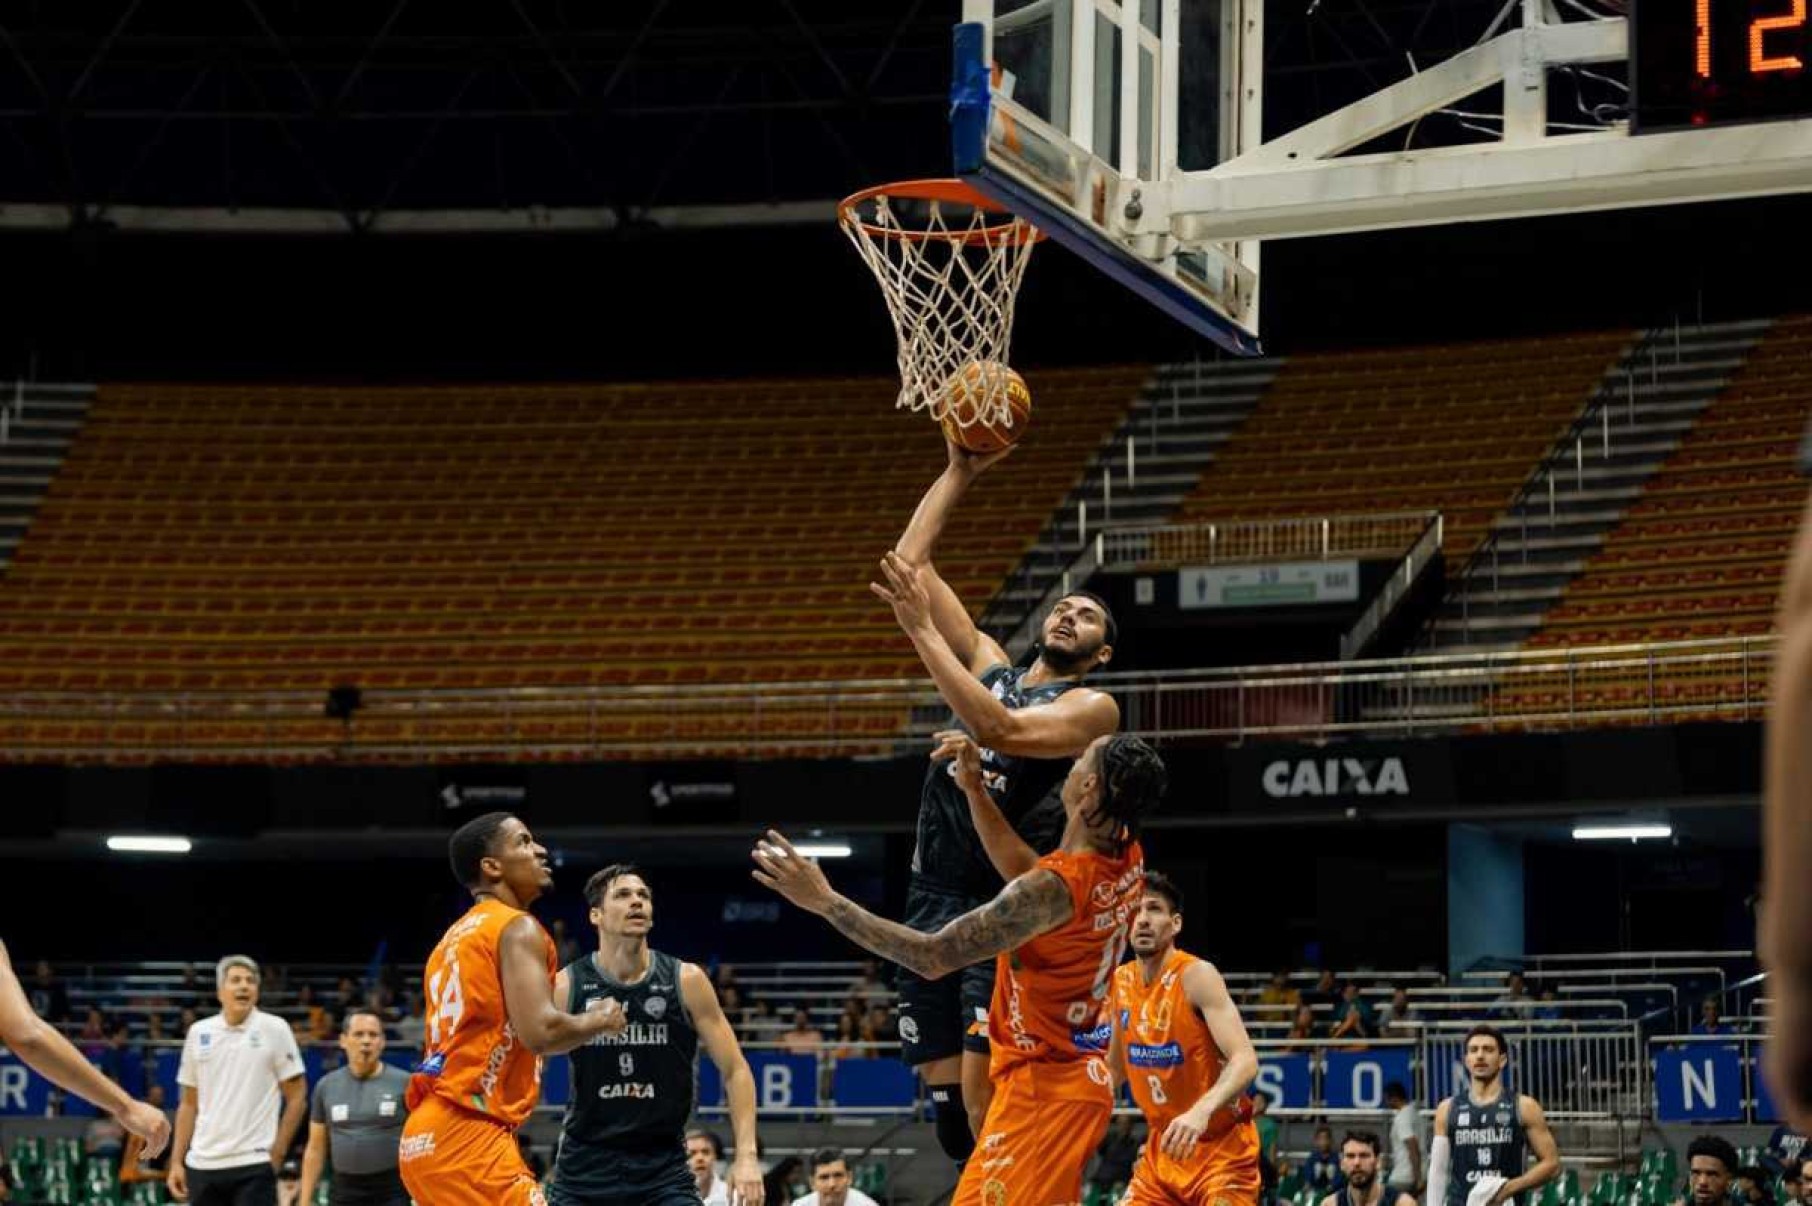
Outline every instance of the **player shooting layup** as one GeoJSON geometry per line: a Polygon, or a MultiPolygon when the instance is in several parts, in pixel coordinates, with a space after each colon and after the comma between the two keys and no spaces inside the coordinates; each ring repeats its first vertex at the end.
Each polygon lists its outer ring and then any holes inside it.
{"type": "Polygon", "coordinates": [[[988,1020],[994,1093],[979,1137],[978,1152],[964,1167],[952,1206],[1056,1206],[1081,1200],[1084,1169],[1107,1128],[1112,1109],[1110,1078],[1095,1026],[1142,890],[1143,853],[1137,839],[1138,825],[1162,797],[1166,772],[1157,754],[1136,737],[1098,737],[1071,768],[1060,793],[1066,819],[1059,849],[1042,857],[989,901],[929,934],[874,916],[833,891],[818,865],[798,855],[786,838],[772,831],[754,853],[755,878],[867,948],[933,981],[990,954],[996,956],[996,980],[988,1020]]]}
{"type": "MultiPolygon", "coordinates": [[[[882,569],[887,585],[872,588],[889,604],[958,721],[980,744],[987,789],[1010,823],[1040,854],[1054,849],[1064,825],[1063,811],[1050,796],[1069,763],[1095,739],[1118,730],[1119,712],[1111,696],[1082,686],[1083,676],[1109,661],[1116,633],[1112,615],[1103,601],[1082,591],[1059,599],[1043,622],[1036,659],[1015,667],[997,643],[979,631],[957,594],[936,572],[931,555],[949,516],[977,476],[1006,453],[979,456],[950,444],[946,470],[930,487],[882,569]]],[[[904,968],[900,978],[900,1028],[905,1061],[919,1070],[934,1104],[939,1145],[958,1163],[970,1156],[990,1095],[985,1014],[993,989],[994,966],[985,962],[932,980],[904,968]]],[[[991,899],[1002,885],[975,836],[967,803],[944,767],[932,766],[923,782],[905,924],[929,934],[991,899]]]]}

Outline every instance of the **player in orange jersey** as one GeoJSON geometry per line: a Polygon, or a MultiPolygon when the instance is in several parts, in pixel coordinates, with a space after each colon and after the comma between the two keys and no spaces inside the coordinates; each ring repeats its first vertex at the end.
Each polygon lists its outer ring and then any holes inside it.
{"type": "Polygon", "coordinates": [[[427,1038],[406,1098],[410,1112],[399,1146],[400,1175],[417,1206],[545,1206],[544,1196],[521,1156],[514,1133],[538,1102],[541,1056],[570,1051],[600,1034],[621,1032],[627,1021],[618,1002],[607,999],[586,1014],[568,1014],[555,1006],[552,989],[558,965],[554,942],[526,908],[553,885],[546,853],[519,818],[492,812],[466,823],[450,838],[449,853],[454,875],[472,891],[476,903],[446,933],[431,954],[425,970],[427,1038]]]}
{"type": "MultiPolygon", "coordinates": [[[[805,910],[819,914],[855,942],[931,981],[988,956],[996,956],[996,979],[988,1018],[993,1094],[973,1156],[964,1166],[952,1206],[1058,1206],[1081,1201],[1084,1169],[1107,1128],[1112,1109],[1110,1078],[1096,1024],[1126,942],[1126,927],[1140,899],[1143,869],[1138,825],[1162,797],[1167,775],[1157,753],[1134,736],[1097,737],[1074,763],[1060,789],[1066,822],[1058,849],[1040,858],[1015,835],[1024,868],[990,901],[928,934],[875,916],[832,890],[821,869],[772,830],[754,852],[755,878],[805,910]]],[[[1012,829],[978,783],[978,762],[964,792],[995,832],[1012,829]]]]}
{"type": "Polygon", "coordinates": [[[1150,1132],[1122,1206],[1257,1206],[1261,1188],[1258,1139],[1247,1089],[1259,1069],[1256,1053],[1223,979],[1213,965],[1176,947],[1183,920],[1183,900],[1175,884],[1159,872],[1148,871],[1142,899],[1130,929],[1134,960],[1116,969],[1109,1007],[1113,1030],[1109,1064],[1118,1078],[1124,1072],[1150,1132]]]}

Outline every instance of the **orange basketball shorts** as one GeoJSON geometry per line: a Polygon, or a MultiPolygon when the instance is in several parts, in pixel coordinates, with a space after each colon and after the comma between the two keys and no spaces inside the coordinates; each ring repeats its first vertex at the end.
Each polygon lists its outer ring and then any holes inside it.
{"type": "Polygon", "coordinates": [[[1109,1126],[1112,1106],[1104,1086],[1098,1100],[1075,1092],[1075,1077],[1042,1077],[1038,1068],[1023,1064],[995,1081],[995,1089],[975,1151],[966,1164],[951,1206],[1067,1206],[1081,1202],[1085,1169],[1109,1126]]]}
{"type": "Polygon", "coordinates": [[[514,1130],[486,1117],[451,1106],[437,1095],[430,1095],[408,1115],[400,1143],[399,1170],[403,1182],[416,1206],[547,1206],[542,1191],[522,1159],[514,1130]]]}
{"type": "Polygon", "coordinates": [[[1142,1152],[1120,1206],[1258,1206],[1261,1190],[1261,1179],[1255,1156],[1251,1161],[1231,1160],[1214,1154],[1180,1162],[1155,1150],[1149,1140],[1142,1152]]]}

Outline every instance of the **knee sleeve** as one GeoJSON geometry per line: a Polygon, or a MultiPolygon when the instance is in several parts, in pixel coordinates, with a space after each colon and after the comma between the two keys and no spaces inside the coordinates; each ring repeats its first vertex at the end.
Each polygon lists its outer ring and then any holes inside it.
{"type": "Polygon", "coordinates": [[[959,1084],[927,1086],[933,1104],[936,1134],[941,1147],[954,1162],[960,1165],[974,1152],[975,1140],[959,1084]]]}

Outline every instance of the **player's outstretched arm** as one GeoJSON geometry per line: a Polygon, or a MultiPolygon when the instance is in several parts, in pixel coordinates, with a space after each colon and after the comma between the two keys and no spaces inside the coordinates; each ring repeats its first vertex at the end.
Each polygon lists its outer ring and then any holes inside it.
{"type": "Polygon", "coordinates": [[[1560,1174],[1561,1166],[1557,1143],[1546,1121],[1543,1109],[1535,1099],[1526,1095],[1519,1095],[1517,1099],[1518,1115],[1531,1149],[1536,1157],[1536,1163],[1521,1175],[1507,1181],[1499,1187],[1492,1200],[1493,1206],[1546,1184],[1560,1174]]]}
{"type": "Polygon", "coordinates": [[[960,730],[947,730],[934,733],[935,746],[930,758],[935,762],[949,761],[954,765],[954,780],[965,795],[974,827],[991,863],[1004,880],[1009,882],[1035,868],[1038,856],[1035,850],[1019,836],[986,790],[982,778],[979,747],[968,734],[960,730]]]}
{"type": "Polygon", "coordinates": [[[1232,1105],[1256,1076],[1259,1067],[1255,1050],[1221,974],[1207,961],[1196,961],[1184,973],[1183,986],[1190,1003],[1201,1014],[1224,1061],[1218,1078],[1190,1108],[1173,1120],[1161,1138],[1161,1150],[1177,1159],[1188,1159],[1216,1113],[1232,1105]]]}
{"type": "Polygon", "coordinates": [[[1766,1057],[1769,1083],[1789,1121],[1802,1133],[1812,1129],[1812,898],[1800,881],[1812,851],[1812,502],[1809,498],[1783,588],[1777,626],[1779,632],[1765,734],[1763,885],[1757,944],[1768,975],[1773,1007],[1766,1057]]]}
{"type": "Polygon", "coordinates": [[[833,891],[820,866],[800,855],[785,837],[772,829],[751,854],[756,866],[752,877],[806,911],[818,914],[856,944],[932,980],[1010,950],[1070,920],[1075,909],[1067,888],[1057,874],[1040,868],[1011,882],[992,901],[951,921],[937,932],[929,935],[874,915],[833,891]]]}
{"type": "Polygon", "coordinates": [[[113,1115],[125,1130],[144,1139],[146,1154],[154,1156],[163,1150],[170,1137],[170,1123],[160,1110],[135,1100],[87,1061],[55,1028],[35,1014],[13,970],[4,944],[0,944],[0,1040],[22,1061],[50,1081],[113,1115]]]}
{"type": "Polygon", "coordinates": [[[937,572],[933,564],[933,550],[954,507],[980,473],[1010,453],[1011,447],[986,455],[973,454],[947,441],[947,467],[924,495],[894,549],[897,554],[923,572],[930,600],[932,620],[959,660],[974,674],[1008,660],[1000,646],[978,629],[961,599],[937,572]]]}
{"type": "Polygon", "coordinates": [[[599,1003],[599,1007],[575,1016],[557,1007],[546,975],[547,939],[533,918],[525,915],[511,922],[504,930],[500,940],[501,976],[508,1018],[514,1031],[528,1049],[539,1055],[561,1054],[575,1049],[599,1034],[620,1032],[628,1022],[620,1003],[611,998],[599,1003]]]}
{"type": "Polygon", "coordinates": [[[884,584],[871,582],[871,591],[892,606],[898,623],[911,641],[940,693],[965,726],[983,746],[1014,756],[1051,758],[1077,755],[1096,738],[1118,730],[1119,707],[1109,694],[1085,689],[1068,691],[1049,704],[1019,709],[1010,709],[960,661],[931,619],[930,598],[920,571],[892,552],[880,563],[884,584]]]}
{"type": "Polygon", "coordinates": [[[752,1072],[720,1004],[710,980],[698,966],[687,963],[680,968],[680,993],[705,1051],[719,1070],[732,1125],[735,1155],[729,1171],[733,1206],[762,1206],[764,1197],[763,1175],[757,1152],[755,1083],[752,1072]]]}

